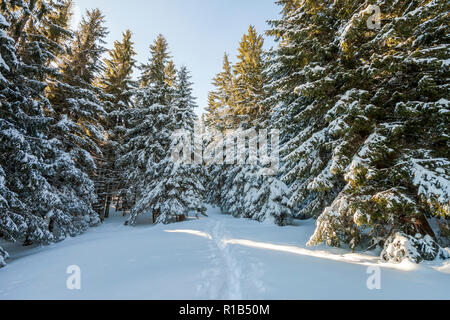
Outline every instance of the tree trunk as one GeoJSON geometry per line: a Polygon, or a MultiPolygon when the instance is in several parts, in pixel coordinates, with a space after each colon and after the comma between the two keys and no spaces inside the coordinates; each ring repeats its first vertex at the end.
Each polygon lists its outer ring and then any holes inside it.
{"type": "Polygon", "coordinates": [[[419,229],[422,234],[427,234],[431,236],[436,242],[437,240],[437,239],[436,235],[430,225],[425,215],[421,215],[419,219],[416,224],[417,228],[419,229]]]}
{"type": "Polygon", "coordinates": [[[158,210],[154,210],[152,211],[153,217],[153,223],[155,224],[157,220],[158,216],[159,218],[160,213],[160,209],[156,209],[158,210]]]}
{"type": "Polygon", "coordinates": [[[51,219],[49,225],[49,231],[52,232],[53,232],[54,228],[54,221],[55,220],[51,219]]]}
{"type": "Polygon", "coordinates": [[[109,218],[110,214],[110,209],[112,197],[109,193],[106,198],[106,202],[105,207],[104,216],[105,218],[109,218]]]}

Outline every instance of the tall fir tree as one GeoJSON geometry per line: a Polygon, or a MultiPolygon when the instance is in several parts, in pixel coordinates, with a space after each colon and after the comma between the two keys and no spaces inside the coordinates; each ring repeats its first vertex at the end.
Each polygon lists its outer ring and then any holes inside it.
{"type": "Polygon", "coordinates": [[[129,129],[126,135],[126,144],[124,148],[124,154],[117,163],[124,169],[125,176],[129,183],[124,190],[124,195],[133,206],[127,223],[133,225],[139,216],[145,213],[151,214],[155,223],[166,223],[175,222],[185,218],[191,213],[204,213],[206,210],[203,203],[203,187],[200,183],[199,168],[177,163],[172,159],[172,154],[179,142],[175,137],[176,130],[183,130],[192,131],[194,119],[193,109],[195,105],[191,94],[192,90],[187,70],[183,67],[176,78],[174,66],[169,57],[167,41],[160,34],[151,48],[151,57],[149,63],[142,66],[141,87],[136,93],[136,100],[137,106],[133,109],[129,129]]]}
{"type": "Polygon", "coordinates": [[[309,15],[298,13],[300,2],[284,1],[284,15],[280,20],[271,22],[273,29],[268,32],[281,43],[272,56],[271,62],[268,68],[268,74],[271,79],[268,90],[273,94],[264,101],[274,109],[273,122],[275,126],[281,130],[283,147],[282,151],[283,161],[283,180],[290,185],[291,193],[291,204],[295,209],[297,217],[317,217],[322,211],[324,207],[328,206],[342,189],[344,184],[343,179],[330,174],[327,159],[334,150],[341,150],[330,143],[326,130],[323,130],[324,121],[324,112],[328,109],[323,101],[334,94],[334,84],[327,74],[335,72],[336,57],[337,51],[334,47],[334,36],[330,29],[335,18],[328,13],[322,16],[317,14],[320,8],[327,10],[324,3],[320,4],[312,1],[306,1],[303,5],[305,12],[310,11],[309,15]],[[302,83],[314,85],[320,88],[309,95],[299,95],[298,91],[302,83]],[[309,27],[312,33],[308,32],[309,27]]]}
{"type": "Polygon", "coordinates": [[[193,91],[192,87],[193,83],[190,81],[191,77],[188,70],[186,66],[182,66],[178,72],[176,83],[175,91],[174,106],[174,110],[175,118],[174,116],[175,126],[176,129],[185,129],[193,132],[194,128],[194,122],[197,118],[194,110],[197,106],[195,100],[193,96],[193,91]]]}
{"type": "MultiPolygon", "coordinates": [[[[232,67],[225,54],[223,71],[216,76],[213,83],[217,89],[210,93],[210,103],[208,111],[207,123],[211,130],[219,132],[218,136],[211,138],[210,143],[217,143],[217,138],[222,140],[219,144],[217,150],[220,164],[213,164],[209,169],[210,175],[209,200],[215,204],[220,206],[223,211],[237,217],[254,219],[259,221],[272,220],[279,225],[285,225],[290,223],[292,213],[288,205],[288,187],[278,179],[276,175],[266,175],[262,172],[273,163],[266,163],[263,145],[267,137],[261,136],[266,131],[259,129],[270,129],[270,111],[263,102],[266,97],[265,88],[267,81],[265,71],[266,59],[263,50],[263,37],[257,34],[254,26],[249,26],[248,34],[244,34],[239,47],[238,62],[232,67]],[[245,164],[239,162],[235,159],[231,160],[225,157],[225,164],[220,160],[222,144],[227,154],[244,155],[245,164]],[[259,161],[254,161],[250,159],[252,153],[259,156],[259,161]],[[259,151],[250,150],[250,146],[259,147],[259,151]]],[[[279,147],[274,143],[269,147],[275,155],[275,149],[279,147]]]]}
{"type": "Polygon", "coordinates": [[[264,86],[267,81],[264,71],[265,65],[265,59],[263,49],[264,39],[262,35],[258,35],[254,27],[250,26],[247,34],[244,34],[238,50],[238,61],[234,66],[234,74],[236,78],[234,88],[236,100],[234,108],[232,110],[233,114],[236,119],[235,123],[239,123],[239,126],[249,128],[257,126],[263,127],[265,126],[263,117],[269,115],[269,112],[264,112],[262,102],[265,97],[264,90],[264,86]]]}
{"type": "Polygon", "coordinates": [[[194,110],[197,106],[192,95],[192,86],[190,74],[186,67],[182,66],[176,76],[174,96],[171,106],[171,117],[173,124],[173,131],[171,137],[171,144],[168,150],[169,154],[158,164],[159,170],[164,173],[156,177],[148,189],[152,197],[153,207],[158,210],[157,222],[167,223],[181,221],[190,216],[206,215],[204,178],[205,172],[201,163],[195,163],[193,157],[198,157],[201,150],[196,149],[196,139],[202,138],[195,135],[200,133],[195,130],[197,118],[194,110]]]}
{"type": "Polygon", "coordinates": [[[213,84],[216,89],[210,92],[208,98],[208,103],[206,119],[206,123],[209,128],[213,128],[222,132],[235,127],[232,111],[236,101],[235,90],[235,78],[233,74],[232,66],[230,62],[227,54],[225,54],[223,60],[223,70],[213,80],[213,84]]]}
{"type": "MultiPolygon", "coordinates": [[[[141,66],[142,76],[141,74],[140,85],[143,88],[147,87],[153,84],[163,88],[164,84],[169,85],[170,80],[174,75],[173,68],[174,70],[173,62],[171,62],[171,58],[170,54],[168,50],[168,45],[167,41],[164,36],[160,34],[155,41],[154,44],[150,46],[151,57],[148,63],[141,66]],[[167,71],[170,71],[168,76],[167,71]]],[[[165,102],[161,100],[160,103],[165,102]]]]}
{"type": "Polygon", "coordinates": [[[142,195],[142,190],[144,186],[144,181],[141,177],[146,167],[147,163],[158,163],[161,159],[163,150],[167,147],[169,134],[165,127],[169,120],[168,118],[162,119],[161,130],[163,130],[158,138],[165,141],[155,140],[156,149],[150,147],[152,144],[151,137],[158,135],[158,124],[152,125],[153,120],[158,116],[158,112],[162,113],[161,117],[168,117],[170,111],[167,104],[172,98],[168,96],[173,94],[173,89],[168,84],[166,72],[170,57],[167,40],[162,35],[158,35],[158,37],[150,47],[150,57],[148,63],[144,64],[140,66],[141,74],[139,81],[140,86],[134,93],[134,108],[129,111],[127,118],[127,129],[124,136],[124,144],[120,150],[120,156],[116,163],[116,165],[122,173],[123,180],[127,181],[119,191],[119,196],[123,199],[124,209],[132,210],[138,200],[142,195]]]}
{"type": "Polygon", "coordinates": [[[251,128],[255,126],[266,127],[262,122],[266,122],[269,118],[263,119],[264,116],[268,116],[271,113],[262,109],[266,106],[263,102],[266,96],[264,86],[267,81],[265,71],[266,59],[263,49],[264,39],[262,35],[258,35],[254,27],[250,26],[247,34],[244,34],[238,49],[237,63],[232,66],[226,53],[223,62],[223,71],[216,76],[213,80],[213,85],[217,88],[209,93],[209,104],[207,110],[207,125],[223,132],[228,129],[245,128],[251,128]]]}
{"type": "Polygon", "coordinates": [[[98,8],[87,12],[82,20],[68,51],[62,58],[59,67],[61,72],[60,76],[54,78],[50,83],[48,95],[56,114],[58,122],[55,127],[55,135],[63,141],[66,149],[79,167],[88,177],[84,183],[85,187],[90,190],[92,197],[91,202],[86,204],[86,212],[93,212],[93,205],[97,200],[94,182],[98,178],[97,162],[102,156],[100,146],[105,140],[105,133],[101,123],[107,114],[104,109],[103,92],[94,85],[103,69],[101,57],[106,50],[103,46],[107,32],[104,26],[104,17],[98,8]]]}
{"type": "MultiPolygon", "coordinates": [[[[95,216],[90,215],[85,204],[90,202],[91,194],[85,184],[86,178],[63,147],[61,140],[54,136],[55,122],[54,110],[45,95],[46,79],[59,73],[51,64],[61,52],[65,38],[71,33],[65,29],[67,25],[69,2],[61,1],[1,1],[0,36],[2,40],[0,46],[1,62],[0,93],[1,97],[0,120],[0,236],[7,241],[22,241],[26,244],[38,243],[45,244],[79,234],[99,221],[95,216]]],[[[4,265],[4,258],[7,254],[0,248],[0,265],[4,265]]]]}
{"type": "MultiPolygon", "coordinates": [[[[107,134],[107,140],[101,147],[103,156],[102,160],[98,165],[98,178],[96,182],[97,193],[99,197],[96,207],[102,218],[108,218],[112,199],[116,197],[119,204],[118,192],[125,184],[118,169],[115,165],[118,158],[120,147],[122,145],[127,125],[127,119],[133,106],[133,90],[137,87],[137,83],[132,78],[133,70],[136,65],[134,45],[131,39],[132,35],[129,29],[123,35],[122,42],[114,41],[114,48],[108,52],[110,57],[104,59],[105,66],[105,70],[98,82],[100,87],[105,94],[105,110],[107,114],[103,121],[103,125],[107,134]]],[[[121,208],[118,204],[117,209],[121,208]]]]}

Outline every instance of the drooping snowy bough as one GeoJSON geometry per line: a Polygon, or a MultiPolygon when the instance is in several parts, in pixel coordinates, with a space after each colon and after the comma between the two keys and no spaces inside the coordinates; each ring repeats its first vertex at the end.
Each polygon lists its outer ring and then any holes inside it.
{"type": "Polygon", "coordinates": [[[440,247],[449,245],[450,162],[449,153],[450,104],[448,100],[449,44],[446,28],[448,17],[448,4],[444,1],[375,1],[371,6],[365,1],[335,2],[320,4],[315,1],[307,0],[285,6],[282,18],[272,22],[271,34],[281,40],[272,57],[269,69],[273,94],[270,99],[274,107],[274,121],[282,131],[285,142],[283,148],[284,160],[283,175],[292,192],[291,204],[297,208],[300,216],[309,215],[318,216],[317,229],[310,241],[310,245],[325,243],[332,246],[346,246],[354,250],[381,247],[384,259],[390,261],[412,260],[416,262],[448,257],[440,247]],[[376,16],[372,5],[378,5],[382,16],[376,16]]]}

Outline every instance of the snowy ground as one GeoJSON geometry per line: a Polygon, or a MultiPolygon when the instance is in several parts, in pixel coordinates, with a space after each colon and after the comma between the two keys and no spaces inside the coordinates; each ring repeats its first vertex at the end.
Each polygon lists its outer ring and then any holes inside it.
{"type": "Polygon", "coordinates": [[[85,235],[47,247],[25,249],[18,246],[4,245],[12,256],[7,267],[0,269],[0,299],[446,299],[450,298],[450,262],[425,263],[419,266],[409,263],[398,265],[379,263],[376,255],[352,254],[342,250],[326,248],[308,248],[305,244],[313,232],[314,221],[302,221],[296,226],[282,228],[223,215],[214,209],[209,209],[209,218],[165,226],[154,226],[143,224],[133,228],[124,226],[122,216],[116,215],[100,227],[89,230],[85,235]],[[70,290],[66,289],[67,269],[71,264],[81,267],[81,290],[70,290]],[[381,266],[381,290],[371,290],[367,288],[368,270],[370,266],[381,266]]]}

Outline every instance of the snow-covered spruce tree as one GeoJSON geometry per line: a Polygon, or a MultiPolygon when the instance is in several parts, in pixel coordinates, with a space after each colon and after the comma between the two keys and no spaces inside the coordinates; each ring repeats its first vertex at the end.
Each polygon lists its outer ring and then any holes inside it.
{"type": "Polygon", "coordinates": [[[286,179],[294,193],[293,202],[303,213],[321,214],[316,232],[310,241],[312,245],[324,242],[333,246],[349,245],[353,250],[358,246],[370,247],[386,245],[383,259],[398,261],[406,257],[418,262],[424,259],[429,260],[447,255],[435,242],[444,240],[429,226],[431,217],[439,217],[440,225],[448,225],[449,207],[448,115],[446,95],[448,38],[444,28],[448,5],[438,1],[379,1],[329,2],[304,1],[285,8],[283,18],[273,22],[271,33],[279,38],[280,43],[270,68],[273,90],[272,103],[277,105],[274,117],[284,132],[286,163],[284,169],[286,179]],[[378,5],[382,13],[380,30],[368,27],[373,18],[374,11],[370,4],[378,5]]]}
{"type": "Polygon", "coordinates": [[[192,94],[192,87],[193,83],[190,81],[191,77],[186,67],[182,66],[177,74],[176,80],[174,84],[175,86],[175,95],[173,104],[175,119],[174,117],[175,125],[175,129],[184,129],[193,132],[194,128],[194,122],[198,119],[194,111],[198,106],[196,104],[195,99],[192,94]]]}
{"type": "MultiPolygon", "coordinates": [[[[13,241],[17,238],[26,231],[26,218],[32,218],[31,212],[25,210],[25,205],[20,201],[19,196],[9,184],[9,157],[19,150],[17,147],[8,152],[7,149],[7,140],[13,140],[13,135],[17,136],[19,141],[24,139],[23,134],[20,133],[10,120],[14,115],[11,109],[11,103],[7,100],[12,99],[15,103],[20,103],[21,93],[12,80],[19,77],[16,72],[19,63],[16,55],[15,44],[14,40],[4,31],[11,26],[4,16],[5,10],[2,9],[0,16],[0,80],[1,100],[0,113],[0,149],[1,153],[0,160],[0,237],[9,241],[13,241]],[[19,230],[19,226],[23,226],[22,230],[19,230]]],[[[9,256],[0,246],[0,268],[6,265],[5,261],[9,256]]]]}
{"type": "MultiPolygon", "coordinates": [[[[105,134],[101,122],[105,115],[102,91],[94,85],[103,67],[101,56],[106,50],[103,46],[107,32],[104,26],[104,18],[100,10],[95,9],[86,13],[81,22],[68,51],[60,60],[60,74],[50,80],[48,96],[56,115],[57,124],[53,128],[55,136],[62,140],[65,148],[79,168],[84,174],[82,184],[84,189],[89,189],[91,199],[85,203],[83,210],[88,214],[93,214],[93,204],[97,201],[97,197],[94,182],[98,175],[96,162],[103,156],[99,146],[105,142],[105,134]]],[[[98,212],[99,216],[103,220],[103,212],[98,212]]]]}
{"type": "Polygon", "coordinates": [[[337,20],[326,9],[326,2],[305,1],[299,9],[300,3],[291,1],[280,1],[285,6],[281,20],[271,21],[272,29],[268,32],[279,40],[279,47],[273,52],[267,72],[270,79],[267,89],[271,94],[265,102],[273,108],[273,124],[281,130],[283,164],[282,169],[283,179],[291,188],[291,204],[295,209],[296,216],[301,217],[318,216],[326,206],[330,204],[343,187],[343,179],[331,174],[329,160],[333,152],[339,150],[338,146],[344,141],[332,138],[326,128],[325,114],[330,107],[326,104],[328,98],[336,94],[332,78],[336,75],[336,50],[333,46],[335,36],[331,31],[337,20]],[[298,94],[305,84],[304,90],[310,88],[309,94],[298,94]]]}
{"type": "MultiPolygon", "coordinates": [[[[263,175],[262,170],[269,164],[252,160],[257,156],[257,150],[250,150],[250,145],[261,148],[263,143],[257,136],[258,130],[270,128],[269,118],[270,112],[262,102],[265,97],[264,85],[266,81],[266,76],[264,72],[265,60],[262,48],[264,39],[256,33],[254,27],[250,26],[248,33],[244,35],[240,44],[238,61],[234,67],[232,78],[230,76],[228,60],[225,56],[224,71],[216,77],[215,85],[218,89],[211,94],[214,104],[210,105],[209,125],[219,132],[229,128],[236,131],[224,134],[225,150],[234,150],[245,158],[245,165],[236,159],[226,159],[224,164],[217,164],[210,166],[211,183],[208,199],[221,207],[223,211],[231,214],[236,217],[248,218],[260,221],[271,220],[281,226],[290,223],[291,211],[288,204],[286,185],[274,176],[263,175]],[[220,110],[220,117],[216,120],[217,110],[220,110]]],[[[219,158],[222,151],[217,150],[219,158]]],[[[218,148],[222,147],[219,143],[218,148]]]]}
{"type": "MultiPolygon", "coordinates": [[[[267,165],[262,162],[253,161],[249,160],[257,155],[251,155],[252,151],[242,144],[231,144],[231,147],[239,153],[245,154],[246,163],[244,165],[240,163],[228,164],[213,167],[212,176],[212,180],[210,190],[214,187],[220,195],[211,194],[209,199],[216,199],[215,204],[219,205],[224,212],[232,215],[238,218],[247,218],[262,222],[269,221],[276,223],[277,225],[284,226],[290,223],[292,215],[291,209],[288,204],[288,187],[274,175],[270,175],[262,174],[267,165]]],[[[249,137],[249,145],[254,145],[261,144],[261,140],[256,137],[249,137]]],[[[241,131],[236,135],[241,135],[245,136],[245,131],[241,131]]],[[[230,148],[230,143],[227,143],[226,148],[230,148]]],[[[243,140],[238,138],[236,141],[243,140]]]]}
{"type": "Polygon", "coordinates": [[[213,83],[215,90],[211,91],[208,96],[208,104],[205,123],[209,128],[213,128],[222,132],[226,130],[231,129],[237,126],[232,115],[233,106],[235,106],[236,99],[235,90],[235,78],[233,74],[232,66],[230,62],[227,54],[224,54],[223,63],[223,70],[213,79],[213,83]]]}
{"type": "MultiPolygon", "coordinates": [[[[83,175],[63,148],[62,144],[53,134],[53,108],[43,93],[46,87],[45,78],[58,72],[51,67],[51,62],[61,53],[63,40],[71,33],[64,29],[65,24],[58,17],[67,15],[67,4],[63,1],[41,2],[29,2],[3,1],[1,5],[1,38],[0,49],[1,57],[0,102],[0,236],[7,241],[22,241],[26,244],[39,243],[46,243],[63,239],[68,235],[74,236],[84,231],[90,223],[95,223],[95,218],[91,218],[84,210],[83,203],[90,199],[89,190],[85,190],[83,175]]],[[[6,256],[2,249],[1,255],[6,256]]]]}
{"type": "Polygon", "coordinates": [[[254,26],[250,26],[247,34],[244,34],[238,49],[238,60],[234,67],[235,82],[234,93],[236,98],[235,105],[232,111],[233,115],[236,119],[235,123],[242,128],[260,127],[264,128],[268,124],[264,122],[270,113],[262,109],[265,105],[261,102],[265,98],[264,85],[267,81],[264,70],[266,63],[263,51],[264,37],[258,34],[254,26]]]}
{"type": "Polygon", "coordinates": [[[168,223],[182,220],[191,215],[206,214],[204,177],[205,173],[204,167],[200,164],[193,161],[193,154],[197,152],[196,158],[202,150],[195,150],[194,139],[198,139],[202,137],[194,137],[194,122],[198,119],[193,110],[198,107],[192,94],[192,84],[190,81],[191,77],[186,67],[182,66],[177,74],[176,81],[174,82],[175,88],[171,111],[171,115],[175,130],[171,138],[172,142],[169,149],[171,156],[166,158],[159,164],[159,168],[163,170],[162,179],[152,187],[149,188],[154,199],[167,199],[159,206],[161,209],[156,222],[168,223]],[[188,141],[191,141],[191,148],[185,148],[188,141]],[[164,185],[164,189],[159,187],[164,185]],[[183,152],[187,152],[186,156],[183,152]]]}
{"type": "Polygon", "coordinates": [[[167,84],[165,70],[170,59],[167,40],[160,34],[154,44],[150,47],[151,57],[148,63],[141,66],[140,88],[135,90],[133,99],[134,107],[126,114],[127,128],[124,137],[124,144],[120,150],[121,154],[116,164],[117,168],[122,172],[124,184],[119,191],[120,196],[123,200],[125,208],[132,210],[141,195],[146,181],[141,176],[146,173],[147,164],[151,165],[160,161],[163,157],[169,143],[172,128],[165,127],[170,121],[168,117],[169,113],[168,101],[173,98],[173,89],[167,84]],[[160,113],[161,124],[156,123],[160,113]]]}
{"type": "Polygon", "coordinates": [[[124,168],[125,178],[129,184],[124,192],[124,196],[134,203],[128,224],[135,224],[137,217],[142,214],[147,213],[152,214],[154,223],[169,223],[183,220],[190,214],[203,214],[206,210],[204,205],[203,186],[200,182],[201,174],[199,166],[187,165],[173,161],[172,156],[178,146],[179,141],[175,138],[174,133],[178,130],[193,131],[194,114],[193,110],[195,104],[191,94],[192,90],[187,70],[182,68],[175,79],[173,72],[173,67],[168,52],[166,39],[160,35],[151,47],[151,57],[150,62],[142,67],[141,88],[136,91],[136,106],[132,111],[132,117],[130,121],[130,128],[127,132],[126,137],[125,153],[118,161],[119,165],[124,168]]]}
{"type": "MultiPolygon", "coordinates": [[[[133,69],[136,66],[135,53],[131,39],[131,31],[127,30],[123,35],[123,40],[114,42],[114,48],[108,52],[110,57],[104,59],[105,69],[102,75],[98,81],[101,88],[106,95],[104,99],[106,115],[102,122],[104,128],[107,133],[107,141],[101,147],[103,155],[103,159],[98,165],[97,171],[99,176],[96,180],[97,193],[99,198],[97,202],[96,209],[104,218],[108,218],[110,207],[113,197],[117,197],[119,190],[125,185],[119,170],[115,166],[126,129],[128,114],[132,107],[132,95],[133,89],[137,86],[136,82],[132,79],[133,69]]],[[[123,208],[123,204],[116,203],[117,209],[123,208]]]]}
{"type": "Polygon", "coordinates": [[[221,203],[225,193],[227,191],[225,183],[232,168],[228,166],[223,165],[223,151],[218,149],[223,147],[224,135],[229,131],[235,130],[239,125],[236,121],[233,111],[237,100],[235,87],[236,79],[233,73],[233,67],[229,60],[229,56],[225,52],[223,60],[223,67],[221,72],[216,75],[212,82],[216,90],[210,91],[208,97],[208,106],[206,110],[205,124],[207,128],[203,138],[205,151],[211,153],[206,156],[211,158],[212,161],[207,160],[205,164],[207,167],[207,175],[209,179],[207,196],[208,202],[219,205],[225,210],[221,203]]]}
{"type": "Polygon", "coordinates": [[[212,80],[216,90],[210,92],[209,97],[209,105],[207,109],[207,125],[221,131],[229,129],[233,130],[240,127],[252,128],[258,125],[264,127],[262,123],[263,117],[270,114],[261,109],[265,105],[261,103],[264,97],[264,89],[263,87],[267,80],[264,73],[265,61],[263,50],[264,39],[262,35],[258,35],[254,27],[250,26],[247,34],[243,34],[238,51],[237,63],[232,67],[227,54],[224,55],[223,70],[212,80]]]}

